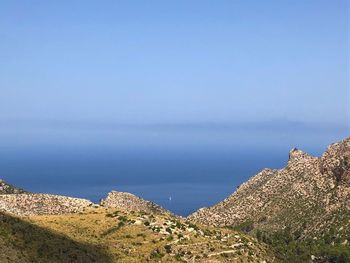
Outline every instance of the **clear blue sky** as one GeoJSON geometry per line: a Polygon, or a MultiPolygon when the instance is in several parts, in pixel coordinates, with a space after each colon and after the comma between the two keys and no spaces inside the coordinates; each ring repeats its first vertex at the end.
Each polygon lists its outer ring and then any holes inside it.
{"type": "Polygon", "coordinates": [[[135,124],[144,123],[254,123],[271,122],[330,123],[345,127],[349,122],[349,6],[347,0],[239,1],[8,1],[0,1],[0,122],[25,121],[34,125],[40,120],[52,125],[56,122],[121,123],[135,124]]]}

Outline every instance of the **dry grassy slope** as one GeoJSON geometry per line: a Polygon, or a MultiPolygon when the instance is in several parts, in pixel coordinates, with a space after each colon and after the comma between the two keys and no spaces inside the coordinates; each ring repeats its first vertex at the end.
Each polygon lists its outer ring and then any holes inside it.
{"type": "Polygon", "coordinates": [[[180,217],[175,216],[168,211],[154,204],[127,193],[112,192],[101,204],[106,207],[82,205],[80,210],[75,210],[71,198],[39,194],[14,194],[0,195],[2,209],[13,214],[0,213],[0,262],[8,263],[43,262],[80,262],[84,263],[95,262],[103,263],[114,262],[265,262],[272,262],[272,257],[266,251],[266,247],[258,243],[255,239],[228,229],[196,226],[180,217]],[[68,215],[67,211],[77,211],[68,215]],[[58,205],[55,198],[60,198],[58,205]],[[14,214],[22,216],[17,218],[14,214]]]}
{"type": "Polygon", "coordinates": [[[111,262],[103,249],[96,246],[73,240],[64,235],[46,228],[39,227],[22,218],[14,217],[0,212],[0,263],[26,263],[31,262],[36,263],[67,262],[82,262],[86,263],[95,262],[111,262]]]}
{"type": "MultiPolygon", "coordinates": [[[[79,244],[88,244],[93,248],[98,248],[108,254],[109,260],[101,258],[97,262],[199,262],[271,262],[272,258],[266,253],[266,247],[262,246],[253,238],[225,228],[218,228],[197,226],[178,218],[169,215],[151,214],[140,212],[126,212],[101,207],[99,208],[90,208],[81,213],[62,215],[40,216],[33,216],[25,219],[26,224],[32,224],[39,229],[45,229],[51,233],[64,237],[71,242],[79,244]]],[[[57,255],[57,250],[62,245],[49,242],[46,248],[48,251],[55,250],[57,255]]],[[[87,261],[72,261],[68,260],[63,262],[89,262],[87,261]]],[[[32,233],[38,237],[41,233],[32,233]]],[[[34,244],[40,240],[34,238],[34,244]]],[[[47,240],[46,236],[42,239],[47,240]]]]}
{"type": "Polygon", "coordinates": [[[290,157],[287,166],[280,170],[265,169],[240,186],[235,193],[213,207],[201,209],[189,216],[190,220],[204,224],[220,226],[231,225],[238,225],[243,223],[252,222],[255,228],[271,231],[279,230],[289,227],[294,231],[300,232],[301,237],[319,237],[332,231],[341,238],[347,238],[350,230],[350,137],[340,142],[329,146],[326,152],[319,159],[294,148],[290,153],[290,157]]]}

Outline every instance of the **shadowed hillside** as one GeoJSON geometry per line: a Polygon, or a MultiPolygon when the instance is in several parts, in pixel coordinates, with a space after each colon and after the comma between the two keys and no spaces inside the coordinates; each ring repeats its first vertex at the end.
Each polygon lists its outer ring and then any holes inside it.
{"type": "Polygon", "coordinates": [[[95,246],[74,241],[63,235],[51,230],[34,225],[24,220],[4,213],[0,213],[0,262],[5,263],[19,263],[36,262],[40,263],[55,262],[79,263],[100,262],[107,263],[111,262],[108,256],[104,250],[95,246]]]}

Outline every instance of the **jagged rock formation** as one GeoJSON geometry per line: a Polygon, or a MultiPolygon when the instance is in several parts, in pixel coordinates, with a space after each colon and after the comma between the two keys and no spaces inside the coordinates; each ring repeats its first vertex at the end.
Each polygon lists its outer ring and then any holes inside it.
{"type": "Polygon", "coordinates": [[[17,188],[11,185],[0,179],[0,194],[15,194],[24,193],[27,192],[22,189],[18,188],[17,188]]]}
{"type": "Polygon", "coordinates": [[[104,200],[101,200],[100,205],[105,207],[121,209],[122,210],[139,212],[154,213],[170,213],[169,211],[154,203],[143,199],[130,193],[125,192],[111,191],[104,200]]]}
{"type": "Polygon", "coordinates": [[[6,194],[0,195],[0,211],[1,211],[20,216],[45,215],[52,215],[59,214],[74,213],[82,211],[84,208],[92,205],[91,201],[84,199],[55,195],[43,194],[38,194],[25,193],[21,194],[6,194]]]}
{"type": "Polygon", "coordinates": [[[235,193],[213,207],[201,209],[189,216],[188,219],[204,224],[220,226],[236,225],[250,223],[252,228],[270,231],[276,231],[289,228],[296,232],[299,232],[300,238],[307,237],[319,237],[335,232],[337,236],[347,238],[350,230],[350,137],[340,142],[330,145],[324,154],[319,158],[313,157],[297,149],[292,149],[289,154],[289,160],[286,167],[279,170],[265,169],[240,186],[235,193]]]}

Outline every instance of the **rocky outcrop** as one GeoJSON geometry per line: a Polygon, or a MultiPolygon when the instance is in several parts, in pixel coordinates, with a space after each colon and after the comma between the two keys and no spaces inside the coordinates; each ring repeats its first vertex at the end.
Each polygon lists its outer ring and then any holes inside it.
{"type": "Polygon", "coordinates": [[[221,202],[209,208],[202,208],[187,218],[199,223],[218,226],[239,225],[249,222],[255,228],[270,231],[276,231],[289,227],[294,230],[301,232],[301,237],[316,237],[324,234],[338,225],[343,225],[337,234],[346,236],[350,229],[350,163],[350,137],[341,142],[331,145],[320,158],[313,157],[297,149],[292,149],[289,154],[289,160],[286,167],[279,170],[265,169],[240,186],[237,191],[221,202]]]}
{"type": "Polygon", "coordinates": [[[38,194],[24,193],[22,194],[6,194],[0,195],[0,211],[6,212],[12,214],[19,216],[48,215],[55,215],[60,214],[75,213],[81,211],[85,208],[92,205],[91,201],[84,199],[55,195],[45,194],[38,194]]]}
{"type": "Polygon", "coordinates": [[[121,210],[130,211],[152,213],[170,213],[169,211],[154,203],[143,199],[130,193],[125,192],[111,191],[104,200],[101,200],[100,205],[105,207],[121,209],[121,210]]]}
{"type": "Polygon", "coordinates": [[[27,192],[22,189],[18,188],[17,188],[11,185],[0,179],[0,194],[15,194],[24,193],[27,192]]]}
{"type": "Polygon", "coordinates": [[[327,176],[331,176],[335,178],[338,184],[344,184],[350,186],[350,139],[343,140],[344,141],[330,145],[320,159],[320,170],[323,175],[327,176]]]}

